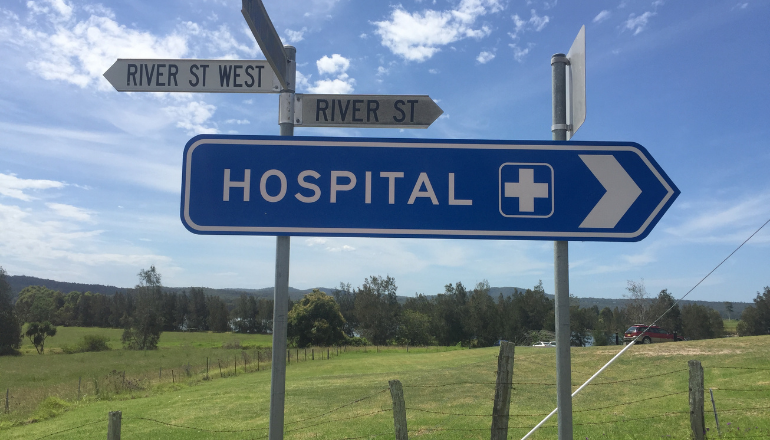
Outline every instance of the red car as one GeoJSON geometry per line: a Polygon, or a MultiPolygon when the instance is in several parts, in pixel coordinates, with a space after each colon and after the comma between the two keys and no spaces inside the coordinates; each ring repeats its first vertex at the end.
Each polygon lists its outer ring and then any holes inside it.
{"type": "Polygon", "coordinates": [[[637,338],[640,334],[644,334],[637,341],[637,343],[649,344],[651,343],[668,342],[681,341],[683,339],[657,326],[650,326],[642,324],[636,324],[627,329],[624,335],[624,342],[629,343],[637,338]]]}

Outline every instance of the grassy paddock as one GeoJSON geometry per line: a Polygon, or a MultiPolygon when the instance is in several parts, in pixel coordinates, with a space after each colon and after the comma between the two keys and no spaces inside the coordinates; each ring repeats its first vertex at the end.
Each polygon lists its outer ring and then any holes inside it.
{"type": "Polygon", "coordinates": [[[4,395],[5,389],[10,389],[11,416],[6,418],[17,422],[30,416],[45,399],[52,396],[67,401],[77,400],[79,380],[82,398],[91,399],[95,398],[104,399],[115,393],[126,389],[123,373],[129,382],[127,387],[142,388],[147,394],[151,393],[156,385],[205,376],[206,361],[209,357],[210,369],[215,370],[221,364],[225,371],[234,370],[235,358],[242,365],[255,359],[257,349],[265,350],[271,346],[271,335],[246,335],[227,333],[202,333],[164,332],[161,336],[158,350],[142,351],[122,350],[120,341],[122,330],[118,329],[59,327],[56,336],[46,339],[45,354],[39,356],[27,339],[22,348],[23,355],[17,357],[5,356],[0,358],[0,386],[4,395]],[[107,335],[112,350],[103,352],[63,354],[62,349],[63,345],[74,345],[86,334],[107,335]],[[116,383],[120,372],[120,384],[116,383]],[[177,379],[172,378],[172,369],[177,379]]]}
{"type": "MultiPolygon", "coordinates": [[[[387,380],[398,379],[404,384],[410,438],[441,439],[488,439],[494,388],[497,349],[451,350],[399,349],[377,350],[370,347],[365,351],[346,351],[322,361],[291,363],[288,367],[286,393],[286,439],[330,438],[393,438],[390,395],[387,390],[387,380]]],[[[770,336],[646,345],[633,348],[574,400],[575,439],[642,439],[667,438],[689,439],[687,360],[700,359],[705,369],[705,386],[714,390],[724,438],[770,438],[770,336]]],[[[212,381],[191,381],[180,384],[164,384],[145,398],[143,392],[123,393],[117,400],[64,403],[48,401],[46,407],[38,410],[39,416],[59,414],[36,423],[2,429],[0,437],[11,439],[45,438],[56,439],[95,439],[105,437],[107,411],[123,410],[123,435],[127,438],[197,439],[256,439],[267,437],[270,385],[270,374],[254,372],[212,381]]],[[[554,351],[546,348],[516,347],[509,438],[520,438],[555,406],[554,351]]],[[[573,348],[573,383],[576,387],[619,351],[619,347],[573,348]]],[[[555,419],[547,423],[533,439],[555,438],[555,419]]],[[[706,425],[712,434],[716,430],[710,403],[707,396],[706,425]]]]}

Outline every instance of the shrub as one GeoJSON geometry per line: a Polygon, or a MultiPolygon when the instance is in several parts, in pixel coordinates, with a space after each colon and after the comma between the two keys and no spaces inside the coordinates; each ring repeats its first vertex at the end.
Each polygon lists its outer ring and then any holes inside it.
{"type": "Polygon", "coordinates": [[[351,337],[346,339],[345,343],[346,345],[355,346],[364,346],[371,345],[371,343],[364,337],[351,337]]]}
{"type": "Polygon", "coordinates": [[[73,346],[66,345],[62,347],[63,352],[67,354],[72,354],[76,353],[106,351],[111,349],[107,343],[110,340],[106,336],[94,334],[88,334],[90,335],[85,335],[73,346]]]}

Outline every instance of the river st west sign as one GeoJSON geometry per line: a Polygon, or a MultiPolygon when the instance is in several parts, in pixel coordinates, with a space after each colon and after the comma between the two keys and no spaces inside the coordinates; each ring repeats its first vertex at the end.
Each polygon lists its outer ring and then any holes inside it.
{"type": "Polygon", "coordinates": [[[523,141],[440,140],[202,135],[192,138],[184,149],[181,212],[182,223],[194,234],[343,236],[564,240],[637,241],[646,237],[680,192],[645,149],[636,143],[523,141]]]}
{"type": "Polygon", "coordinates": [[[103,75],[117,91],[126,92],[189,92],[212,93],[278,93],[281,89],[281,84],[266,60],[209,60],[187,59],[118,59],[103,75]]]}

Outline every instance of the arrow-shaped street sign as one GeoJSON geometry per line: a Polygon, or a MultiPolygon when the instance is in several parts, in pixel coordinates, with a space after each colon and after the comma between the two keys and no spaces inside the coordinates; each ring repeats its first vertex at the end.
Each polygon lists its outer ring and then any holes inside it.
{"type": "Polygon", "coordinates": [[[200,234],[230,234],[391,237],[638,241],[646,237],[680,192],[645,149],[636,143],[529,141],[440,140],[201,135],[190,140],[184,151],[181,214],[184,225],[192,232],[200,234]]]}
{"type": "Polygon", "coordinates": [[[270,65],[264,60],[209,60],[187,59],[118,59],[103,75],[117,91],[126,92],[198,92],[221,93],[280,93],[281,86],[270,65]]]}
{"type": "Polygon", "coordinates": [[[444,112],[428,95],[333,95],[297,94],[295,105],[295,122],[296,126],[315,127],[352,127],[375,128],[427,128],[444,112]]]}
{"type": "Polygon", "coordinates": [[[263,53],[272,67],[279,81],[284,89],[294,89],[296,85],[287,83],[287,56],[280,38],[277,33],[266,11],[262,0],[242,0],[242,13],[253,35],[256,39],[263,53]]]}

